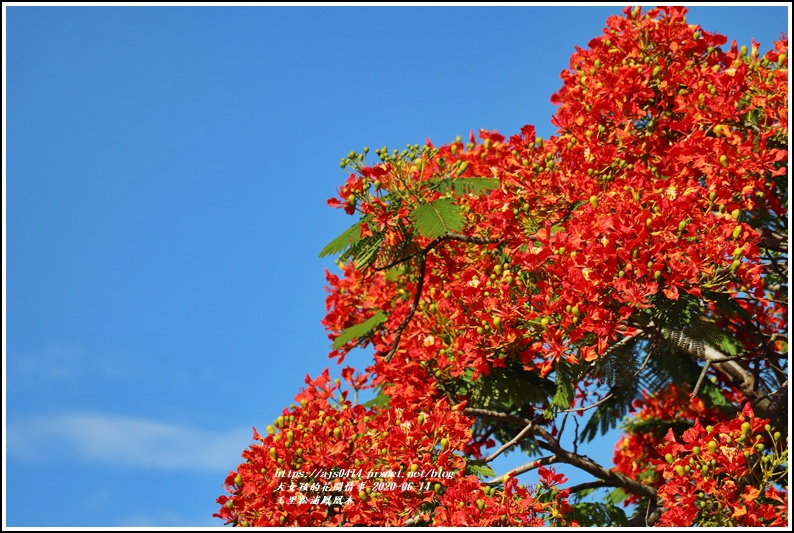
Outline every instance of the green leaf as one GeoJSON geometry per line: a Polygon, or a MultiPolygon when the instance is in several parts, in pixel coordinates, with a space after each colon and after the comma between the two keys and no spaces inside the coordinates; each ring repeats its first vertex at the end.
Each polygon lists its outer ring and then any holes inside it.
{"type": "Polygon", "coordinates": [[[357,269],[362,269],[367,267],[375,261],[378,255],[383,239],[380,235],[372,235],[362,239],[342,256],[343,260],[352,257],[355,261],[355,265],[357,269]]]}
{"type": "Polygon", "coordinates": [[[736,407],[726,399],[722,392],[721,388],[716,385],[708,379],[704,379],[701,384],[699,395],[701,396],[705,394],[709,401],[711,407],[717,407],[729,416],[732,417],[736,415],[736,407]]]}
{"type": "Polygon", "coordinates": [[[375,262],[375,266],[379,268],[400,263],[417,254],[421,249],[415,241],[408,228],[401,228],[402,239],[391,245],[382,244],[375,262]]]}
{"type": "Polygon", "coordinates": [[[420,205],[409,215],[413,222],[418,233],[428,238],[434,239],[451,232],[456,232],[462,229],[466,223],[466,219],[462,214],[460,206],[455,203],[452,199],[446,198],[441,198],[430,203],[420,205]]]}
{"type": "Polygon", "coordinates": [[[608,399],[595,408],[593,413],[585,425],[580,433],[580,442],[588,442],[593,440],[596,436],[605,434],[612,429],[614,429],[626,414],[630,411],[631,405],[634,400],[639,394],[639,389],[640,385],[639,380],[634,380],[618,388],[612,388],[613,395],[608,399]]]}
{"type": "Polygon", "coordinates": [[[344,231],[321,250],[319,257],[325,257],[325,256],[339,253],[358,243],[360,239],[360,231],[363,220],[360,220],[344,231]]]}
{"type": "Polygon", "coordinates": [[[622,488],[618,487],[611,491],[609,495],[607,496],[607,500],[614,505],[621,503],[626,499],[628,495],[622,488]]]}
{"type": "Polygon", "coordinates": [[[379,310],[376,314],[364,322],[345,329],[340,334],[334,341],[332,345],[334,349],[339,349],[351,340],[359,338],[367,334],[386,319],[386,314],[379,310]]]}
{"type": "Polygon", "coordinates": [[[487,191],[495,189],[499,186],[499,181],[497,178],[477,177],[469,178],[448,178],[432,183],[431,188],[443,194],[453,191],[458,197],[467,194],[481,194],[487,191]]]}
{"type": "Polygon", "coordinates": [[[556,385],[556,390],[548,408],[543,414],[548,418],[552,418],[556,412],[556,408],[560,410],[569,409],[574,396],[575,386],[575,380],[567,378],[563,372],[558,372],[555,377],[556,385]]]}
{"type": "Polygon", "coordinates": [[[627,526],[628,522],[625,512],[620,508],[612,504],[606,504],[595,502],[584,502],[571,505],[573,516],[581,527],[627,526]]]}
{"type": "Polygon", "coordinates": [[[491,468],[486,465],[480,465],[473,462],[469,462],[466,467],[467,473],[472,473],[478,476],[479,479],[492,478],[496,477],[496,473],[491,468]]]}
{"type": "Polygon", "coordinates": [[[369,408],[376,407],[384,409],[388,407],[390,400],[390,396],[386,395],[380,390],[377,395],[377,396],[368,401],[363,404],[364,407],[369,408]]]}

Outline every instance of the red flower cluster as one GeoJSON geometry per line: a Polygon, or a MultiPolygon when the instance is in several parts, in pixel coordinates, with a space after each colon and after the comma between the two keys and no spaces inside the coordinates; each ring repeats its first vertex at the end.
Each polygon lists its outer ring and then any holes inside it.
{"type": "MultiPolygon", "coordinates": [[[[431,238],[410,239],[412,206],[430,204],[451,196],[465,218],[462,234],[471,240],[449,239],[427,255],[422,307],[409,326],[411,333],[400,351],[456,377],[470,367],[477,374],[502,365],[505,356],[517,357],[529,368],[547,375],[558,361],[593,361],[613,342],[636,333],[631,319],[663,297],[676,301],[682,293],[701,298],[704,291],[717,292],[762,308],[777,328],[782,310],[769,301],[764,289],[758,232],[748,223],[758,213],[785,214],[775,189],[775,178],[786,174],[787,109],[784,104],[788,72],[775,67],[788,50],[786,39],[761,58],[756,44],[752,54],[719,48],[727,39],[686,23],[682,7],[608,19],[606,34],[572,56],[571,69],[562,73],[564,86],[553,98],[560,106],[553,120],[561,134],[542,142],[530,125],[511,138],[480,130],[481,144],[457,142],[436,148],[430,145],[406,158],[393,158],[351,176],[340,195],[354,202],[331,200],[330,204],[356,208],[363,216],[360,239],[377,233],[383,237],[377,253],[407,256],[431,243],[431,238]],[[498,180],[498,186],[487,195],[455,194],[431,185],[453,173],[459,179],[485,177],[498,180]],[[488,244],[472,245],[471,237],[486,240],[488,244]]],[[[363,319],[370,309],[390,310],[382,332],[394,331],[411,309],[417,271],[390,281],[388,272],[369,276],[349,268],[344,281],[330,274],[331,293],[326,324],[333,332],[363,319]]],[[[378,332],[371,340],[380,354],[388,351],[394,338],[378,332]]],[[[404,375],[403,358],[393,358],[396,374],[404,375]]]]}
{"type": "Polygon", "coordinates": [[[629,503],[658,494],[665,507],[662,524],[779,524],[788,493],[776,486],[787,448],[772,428],[755,443],[763,422],[747,410],[732,416],[744,402],[769,401],[760,389],[784,382],[787,323],[785,218],[788,130],[788,41],[784,37],[763,55],[754,41],[750,50],[686,22],[685,8],[639,9],[608,19],[604,34],[574,53],[555,96],[557,135],[543,141],[529,125],[510,138],[487,130],[439,147],[414,145],[400,153],[377,149],[381,162],[367,166],[365,155],[351,152],[342,164],[354,170],[329,205],[359,216],[357,223],[327,246],[322,255],[341,253],[341,275],[329,273],[325,324],[340,364],[353,348],[371,345],[376,359],[361,378],[342,372],[352,388],[376,387],[388,405],[368,408],[351,403],[326,372],[297,397],[302,405],[286,410],[275,426],[243,455],[246,461],[228,476],[219,517],[239,525],[515,525],[574,524],[567,491],[553,488],[562,479],[550,469],[538,467],[542,487],[531,494],[512,477],[492,487],[473,474],[496,435],[515,435],[511,425],[525,424],[527,437],[555,452],[547,461],[572,463],[629,491],[629,503]],[[620,348],[653,349],[677,326],[675,346],[692,365],[712,364],[724,411],[692,395],[683,382],[647,394],[634,405],[639,417],[616,449],[616,468],[608,476],[585,459],[560,449],[555,415],[639,374],[615,377],[616,367],[634,355],[620,348]],[[488,406],[489,426],[462,414],[461,404],[488,406]],[[717,338],[707,355],[704,340],[680,340],[699,325],[717,338]],[[642,423],[654,420],[675,430],[667,435],[641,432],[642,423]],[[418,490],[407,483],[415,472],[425,473],[418,490]],[[527,425],[537,409],[549,415],[527,425]],[[278,472],[297,472],[294,482],[278,472]],[[734,356],[714,355],[719,347],[734,356]]]}
{"type": "Polygon", "coordinates": [[[756,418],[748,403],[744,410],[731,420],[704,428],[698,421],[682,435],[683,444],[678,442],[671,429],[666,438],[666,443],[660,450],[666,460],[657,462],[657,469],[665,481],[658,493],[666,509],[660,520],[660,525],[675,526],[707,525],[718,526],[771,526],[786,527],[788,518],[788,493],[775,487],[775,483],[785,483],[787,475],[787,445],[783,443],[779,432],[772,433],[768,421],[756,418]]]}
{"type": "MultiPolygon", "coordinates": [[[[562,517],[567,507],[566,493],[559,492],[541,502],[513,478],[506,478],[498,490],[482,483],[476,475],[467,472],[467,461],[460,452],[469,444],[471,420],[461,414],[462,405],[450,406],[445,399],[437,400],[424,411],[413,409],[394,397],[388,409],[370,408],[351,404],[338,381],[332,384],[327,370],[315,380],[307,379],[308,387],[295,398],[301,404],[283,412],[263,437],[254,429],[254,440],[259,441],[243,453],[244,462],[226,477],[226,488],[232,495],[218,498],[221,509],[215,516],[240,526],[280,526],[352,525],[395,526],[417,523],[436,525],[543,525],[546,512],[562,517]]],[[[543,470],[543,495],[561,480],[552,471],[543,470]]]]}

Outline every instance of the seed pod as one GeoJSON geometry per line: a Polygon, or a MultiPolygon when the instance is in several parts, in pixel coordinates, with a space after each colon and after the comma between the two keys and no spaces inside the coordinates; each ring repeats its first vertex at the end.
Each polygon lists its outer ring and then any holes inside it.
{"type": "Polygon", "coordinates": [[[468,167],[468,162],[466,161],[464,161],[459,167],[456,173],[456,177],[459,177],[468,167]]]}

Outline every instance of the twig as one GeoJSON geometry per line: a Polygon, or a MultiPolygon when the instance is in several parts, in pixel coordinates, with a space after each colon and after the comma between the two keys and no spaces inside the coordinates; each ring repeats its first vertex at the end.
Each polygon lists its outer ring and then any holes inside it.
{"type": "Polygon", "coordinates": [[[419,267],[418,280],[413,302],[408,314],[395,332],[395,338],[391,348],[384,358],[384,362],[388,362],[397,350],[401,336],[404,330],[413,317],[419,305],[424,282],[427,254],[440,243],[445,240],[454,240],[476,244],[491,244],[501,242],[501,239],[488,239],[458,235],[447,234],[437,238],[420,251],[405,257],[394,263],[380,269],[385,269],[405,261],[419,254],[419,267]]]}
{"type": "Polygon", "coordinates": [[[554,455],[545,457],[529,462],[510,470],[503,474],[486,483],[488,485],[498,485],[503,483],[504,477],[512,474],[517,475],[533,470],[541,466],[545,466],[557,462],[557,457],[554,455]]]}
{"type": "Polygon", "coordinates": [[[698,393],[702,383],[709,369],[711,362],[707,360],[705,363],[690,397],[695,398],[698,393]]]}
{"type": "MultiPolygon", "coordinates": [[[[563,462],[574,466],[598,478],[625,489],[629,492],[650,498],[652,502],[656,502],[657,494],[656,489],[611,470],[607,469],[590,459],[563,449],[557,440],[550,433],[540,426],[535,426],[534,430],[543,440],[536,441],[539,446],[550,450],[556,456],[557,462],[563,462]]],[[[533,421],[520,417],[483,409],[465,408],[464,414],[487,417],[499,420],[514,422],[518,421],[521,425],[526,425],[533,421]]]]}
{"type": "Polygon", "coordinates": [[[511,440],[507,443],[506,443],[493,453],[485,459],[484,463],[489,463],[495,459],[505,451],[512,447],[517,443],[532,429],[534,424],[531,420],[518,435],[511,440]]]}
{"type": "Polygon", "coordinates": [[[442,239],[438,238],[433,241],[422,250],[419,261],[419,271],[417,285],[412,305],[407,315],[395,332],[395,338],[391,348],[384,359],[387,363],[397,350],[402,333],[414,315],[419,305],[424,282],[424,277],[426,265],[426,256],[429,251],[440,243],[442,239]]]}
{"type": "MultiPolygon", "coordinates": [[[[616,392],[620,390],[637,377],[642,372],[649,362],[653,350],[648,350],[648,353],[640,367],[628,381],[619,387],[612,390],[603,398],[595,403],[585,407],[566,409],[568,410],[560,411],[564,413],[573,412],[582,412],[596,407],[602,404],[612,397],[616,392]]],[[[636,336],[626,338],[633,339],[638,338],[636,336]]]]}
{"type": "Polygon", "coordinates": [[[497,244],[503,241],[505,239],[500,239],[484,238],[469,236],[462,235],[446,234],[443,239],[449,240],[453,240],[466,243],[475,244],[497,244]]]}
{"type": "Polygon", "coordinates": [[[694,340],[679,330],[673,331],[666,328],[657,328],[652,322],[642,329],[668,338],[681,350],[690,355],[714,365],[716,369],[728,377],[739,390],[752,404],[754,409],[758,411],[765,411],[769,403],[768,397],[755,388],[755,379],[746,369],[737,364],[734,360],[746,357],[749,352],[745,352],[736,356],[728,356],[708,344],[694,340]]]}

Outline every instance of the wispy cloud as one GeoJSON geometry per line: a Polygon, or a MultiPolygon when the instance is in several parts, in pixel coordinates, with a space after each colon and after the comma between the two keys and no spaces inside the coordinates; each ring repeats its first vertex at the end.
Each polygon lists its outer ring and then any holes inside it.
{"type": "Polygon", "coordinates": [[[37,353],[22,353],[11,355],[7,358],[12,370],[16,370],[21,377],[34,377],[39,380],[65,380],[74,378],[78,375],[80,367],[85,364],[85,355],[82,348],[73,344],[59,343],[50,343],[37,353]]]}
{"type": "Polygon", "coordinates": [[[199,428],[165,423],[142,418],[96,414],[72,413],[29,417],[17,423],[8,422],[7,435],[7,456],[26,462],[66,461],[110,464],[120,467],[148,468],[161,470],[212,471],[232,469],[241,459],[241,451],[251,443],[251,430],[246,428],[212,431],[199,428]]]}
{"type": "Polygon", "coordinates": [[[75,382],[81,379],[89,379],[99,377],[110,379],[130,379],[135,373],[134,367],[131,363],[130,358],[120,353],[89,354],[81,345],[63,342],[49,342],[40,349],[28,352],[12,351],[7,355],[8,368],[15,380],[21,380],[28,384],[43,387],[60,383],[75,382]]]}

